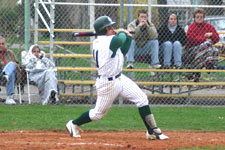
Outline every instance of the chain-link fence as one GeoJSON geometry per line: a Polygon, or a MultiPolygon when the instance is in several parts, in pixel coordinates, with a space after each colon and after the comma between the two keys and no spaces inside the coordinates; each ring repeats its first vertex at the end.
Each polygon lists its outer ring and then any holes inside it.
{"type": "MultiPolygon", "coordinates": [[[[94,20],[100,16],[105,15],[110,16],[113,21],[117,22],[114,28],[125,28],[131,30],[130,23],[137,27],[140,26],[141,19],[139,20],[140,16],[147,16],[148,22],[141,27],[142,37],[133,36],[133,42],[131,48],[133,52],[130,49],[125,60],[123,73],[136,82],[144,90],[152,104],[175,105],[224,105],[225,100],[224,87],[224,72],[223,51],[225,23],[223,0],[206,1],[200,0],[161,0],[157,1],[149,0],[80,0],[44,1],[34,0],[30,2],[30,45],[38,43],[42,51],[44,51],[49,58],[54,60],[57,70],[58,87],[60,95],[59,98],[61,103],[82,104],[93,104],[96,99],[96,93],[94,83],[97,76],[97,70],[91,52],[93,37],[72,37],[72,32],[77,31],[93,31],[93,26],[94,20]],[[206,28],[192,22],[201,22],[201,18],[215,27],[210,26],[206,28]],[[209,38],[204,37],[203,33],[210,33],[209,38]],[[197,8],[203,8],[204,12],[200,11],[196,12],[197,8]],[[151,34],[145,34],[149,33],[147,27],[151,27],[151,34]],[[218,34],[214,33],[214,27],[218,34]],[[207,39],[210,43],[204,43],[207,39]]],[[[0,27],[1,35],[5,37],[9,48],[13,49],[17,56],[21,65],[21,51],[24,50],[24,3],[19,4],[14,1],[12,5],[6,4],[0,6],[2,13],[0,19],[4,22],[0,27]]],[[[22,99],[24,103],[28,103],[27,90],[26,85],[22,99]]],[[[30,85],[31,93],[39,93],[36,85],[30,85]]],[[[39,103],[41,98],[37,97],[31,96],[31,103],[39,103]]],[[[118,98],[114,104],[129,104],[125,100],[118,98]]],[[[3,86],[1,86],[1,94],[5,92],[3,86]]]]}

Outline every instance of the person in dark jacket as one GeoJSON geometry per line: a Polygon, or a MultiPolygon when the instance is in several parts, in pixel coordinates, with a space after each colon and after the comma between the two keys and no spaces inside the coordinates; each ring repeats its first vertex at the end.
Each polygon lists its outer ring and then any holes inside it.
{"type": "Polygon", "coordinates": [[[171,66],[171,59],[173,55],[174,63],[175,67],[177,68],[181,68],[182,64],[182,51],[183,47],[186,43],[186,35],[184,30],[178,23],[176,14],[172,13],[172,15],[171,13],[166,21],[166,23],[161,26],[158,31],[159,37],[158,36],[159,40],[160,48],[162,51],[164,55],[163,64],[164,64],[164,68],[170,68],[171,66]]]}

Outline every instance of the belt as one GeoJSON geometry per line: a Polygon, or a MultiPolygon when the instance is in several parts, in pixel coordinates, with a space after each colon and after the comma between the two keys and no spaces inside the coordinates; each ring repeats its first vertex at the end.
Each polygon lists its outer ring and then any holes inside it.
{"type": "MultiPolygon", "coordinates": [[[[114,77],[116,78],[112,77],[110,77],[109,76],[108,81],[112,81],[112,80],[117,78],[121,76],[121,73],[119,73],[119,74],[114,77]]],[[[102,76],[100,75],[96,76],[99,78],[102,76]]]]}

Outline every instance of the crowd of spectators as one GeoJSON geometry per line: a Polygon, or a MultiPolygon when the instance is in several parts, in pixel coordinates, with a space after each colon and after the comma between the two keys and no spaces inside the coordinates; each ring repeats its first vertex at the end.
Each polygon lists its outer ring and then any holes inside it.
{"type": "MultiPolygon", "coordinates": [[[[194,22],[189,27],[186,33],[179,23],[178,18],[180,17],[173,13],[169,14],[168,17],[162,25],[157,30],[154,24],[148,18],[147,10],[139,10],[136,19],[129,23],[127,29],[134,32],[130,48],[126,56],[127,60],[127,68],[131,69],[135,68],[135,56],[146,56],[148,65],[150,69],[156,69],[160,68],[167,69],[172,68],[181,69],[185,67],[193,69],[200,69],[205,67],[209,69],[215,68],[217,64],[211,53],[207,51],[210,47],[213,54],[219,52],[212,46],[220,40],[219,35],[212,25],[204,21],[205,15],[205,11],[199,7],[193,14],[194,22]]],[[[22,60],[22,66],[25,67],[29,75],[29,80],[34,82],[37,85],[42,104],[45,105],[51,103],[56,103],[59,101],[58,96],[59,93],[57,77],[54,62],[47,58],[38,45],[32,45],[27,53],[22,60]]],[[[6,99],[5,104],[16,104],[14,99],[15,89],[15,84],[21,83],[21,67],[13,51],[7,49],[5,37],[0,36],[0,77],[1,81],[0,83],[6,87],[7,98],[6,99]]],[[[190,73],[186,76],[188,80],[194,79],[195,82],[198,82],[201,74],[198,72],[190,73]]],[[[150,75],[155,75],[152,71],[150,75]]]]}
{"type": "MultiPolygon", "coordinates": [[[[149,55],[151,59],[148,59],[149,67],[154,69],[159,68],[167,69],[172,68],[181,69],[185,67],[191,69],[200,69],[205,67],[209,69],[214,68],[217,64],[215,57],[217,56],[214,54],[219,52],[213,45],[219,41],[219,35],[215,29],[212,25],[204,21],[205,15],[204,9],[199,8],[194,11],[193,15],[194,21],[189,27],[186,34],[178,21],[179,16],[174,13],[169,14],[167,18],[157,31],[153,23],[147,19],[148,17],[146,10],[140,10],[138,13],[138,17],[128,25],[128,30],[135,32],[132,43],[127,55],[127,69],[134,69],[135,56],[140,56],[141,55],[146,57],[147,59],[149,55]],[[198,55],[203,52],[207,54],[203,57],[198,55]],[[208,53],[207,48],[210,48],[213,53],[208,53]],[[201,67],[198,66],[201,65],[201,67]]],[[[200,77],[200,73],[190,73],[186,76],[188,80],[194,79],[194,81],[198,82],[200,77]]]]}

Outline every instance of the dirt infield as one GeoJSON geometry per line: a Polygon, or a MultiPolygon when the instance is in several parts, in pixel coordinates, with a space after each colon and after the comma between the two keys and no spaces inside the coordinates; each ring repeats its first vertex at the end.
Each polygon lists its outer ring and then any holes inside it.
{"type": "Polygon", "coordinates": [[[66,131],[15,131],[11,132],[0,131],[0,150],[9,149],[13,150],[16,149],[36,150],[45,149],[51,150],[60,149],[66,149],[68,150],[73,149],[104,150],[108,149],[112,150],[119,149],[124,150],[128,149],[145,150],[153,150],[157,149],[164,150],[171,148],[185,147],[196,146],[206,146],[225,145],[225,132],[202,132],[184,131],[180,132],[176,131],[165,131],[164,133],[169,136],[170,140],[159,140],[149,141],[145,139],[145,131],[141,131],[115,132],[102,132],[86,131],[82,132],[82,138],[74,138],[70,137],[66,131]]]}

